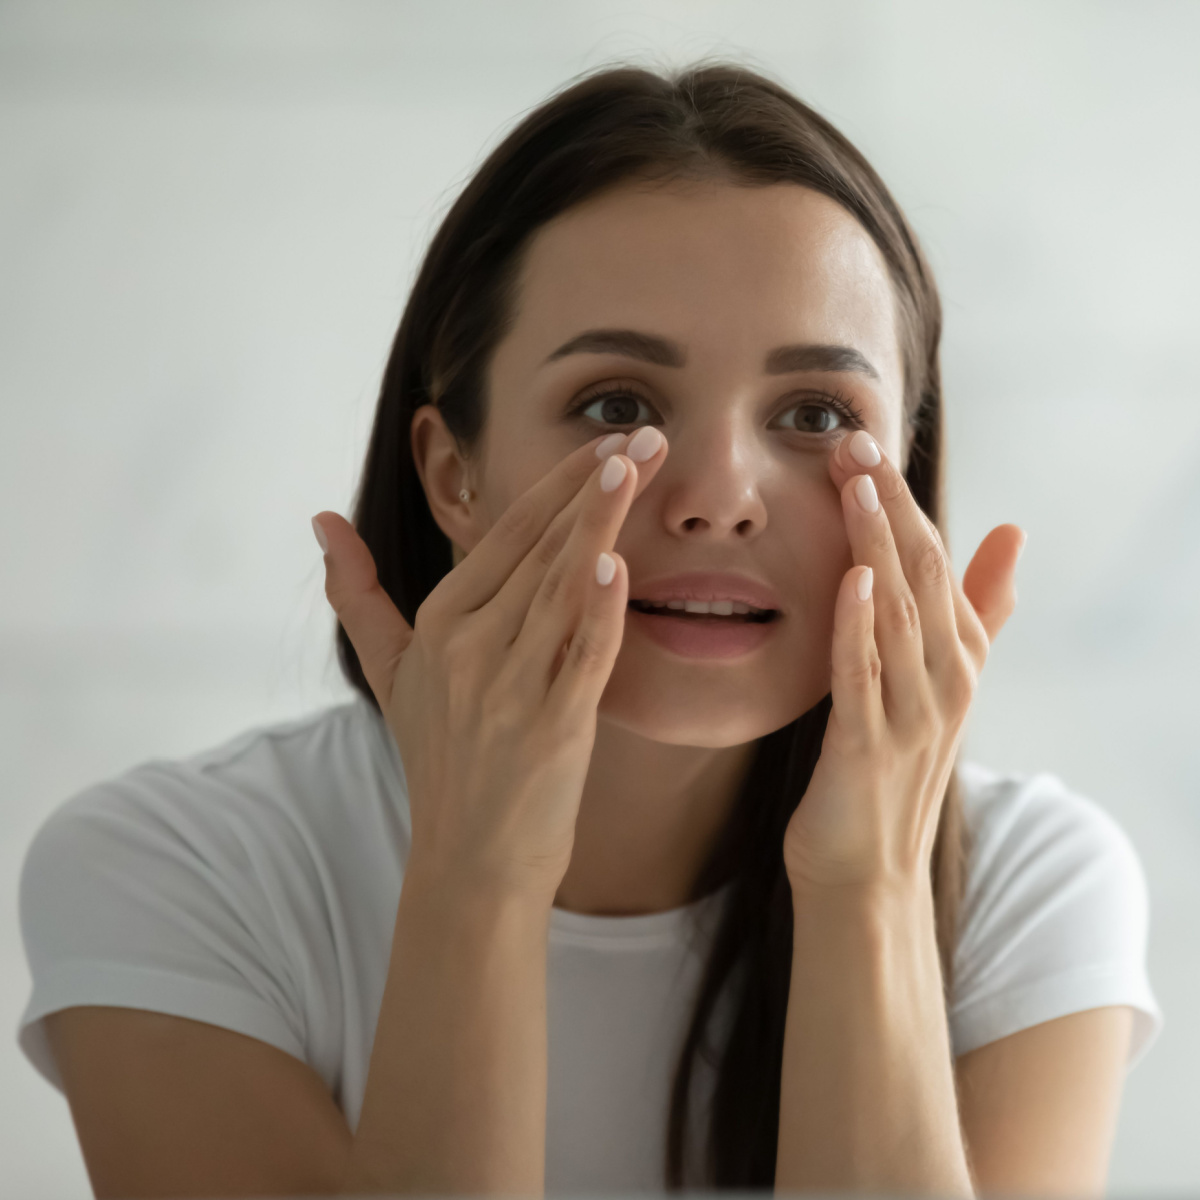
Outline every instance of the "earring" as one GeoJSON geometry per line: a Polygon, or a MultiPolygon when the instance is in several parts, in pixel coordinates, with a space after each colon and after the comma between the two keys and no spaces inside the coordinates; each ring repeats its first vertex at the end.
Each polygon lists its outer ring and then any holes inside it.
{"type": "Polygon", "coordinates": [[[459,497],[464,503],[470,501],[470,492],[465,488],[459,492],[459,497]]]}

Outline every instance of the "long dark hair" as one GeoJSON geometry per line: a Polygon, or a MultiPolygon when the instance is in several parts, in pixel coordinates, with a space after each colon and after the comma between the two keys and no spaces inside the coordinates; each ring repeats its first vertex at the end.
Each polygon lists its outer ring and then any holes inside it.
{"type": "MultiPolygon", "coordinates": [[[[526,116],[485,160],[451,208],[430,244],[408,301],[388,360],[353,516],[354,525],[374,556],[381,584],[411,625],[420,604],[452,566],[451,544],[434,521],[412,457],[409,430],[415,409],[430,402],[438,408],[465,458],[476,446],[486,418],[488,360],[512,319],[513,289],[524,250],[540,226],[590,196],[620,182],[720,176],[744,186],[791,182],[830,196],[857,219],[884,255],[893,285],[905,374],[904,410],[910,437],[905,477],[920,507],[942,528],[943,428],[939,358],[941,310],[932,275],[912,231],[881,179],[844,136],[780,85],[739,65],[710,61],[667,76],[629,65],[594,72],[566,87],[526,116]]],[[[693,900],[731,883],[674,1079],[663,1164],[667,1187],[772,1188],[774,1184],[783,1044],[790,975],[793,903],[781,853],[784,831],[812,776],[831,705],[829,695],[796,721],[760,739],[724,834],[694,884],[693,900]],[[700,1054],[717,1070],[702,1180],[684,1180],[692,1078],[700,1054]],[[723,1046],[710,1045],[709,1021],[728,984],[733,1010],[723,1046]]],[[[943,802],[932,867],[938,942],[945,984],[949,990],[964,850],[956,775],[943,802]]],[[[338,655],[345,678],[379,710],[352,645],[339,626],[338,655]]]]}

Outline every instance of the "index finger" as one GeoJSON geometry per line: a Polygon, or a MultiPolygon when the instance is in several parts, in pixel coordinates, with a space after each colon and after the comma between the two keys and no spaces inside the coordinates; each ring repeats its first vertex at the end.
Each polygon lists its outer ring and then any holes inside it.
{"type": "MultiPolygon", "coordinates": [[[[654,441],[643,432],[654,427],[644,426],[629,437],[619,433],[603,435],[574,450],[517,499],[506,510],[458,566],[437,584],[440,602],[452,612],[464,613],[476,610],[492,599],[560,512],[574,499],[601,461],[619,450],[628,454],[637,438],[654,441]]],[[[639,494],[655,468],[665,449],[665,439],[659,435],[660,444],[649,458],[639,463],[639,494]]]]}

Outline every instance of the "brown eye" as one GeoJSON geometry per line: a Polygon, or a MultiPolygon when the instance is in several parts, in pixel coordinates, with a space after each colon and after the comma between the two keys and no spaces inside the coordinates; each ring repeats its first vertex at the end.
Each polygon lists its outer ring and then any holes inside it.
{"type": "Polygon", "coordinates": [[[619,425],[635,423],[638,419],[638,405],[647,403],[640,396],[630,390],[614,389],[590,398],[575,411],[579,414],[603,424],[619,425]]]}
{"type": "Polygon", "coordinates": [[[791,413],[796,414],[794,424],[785,424],[785,428],[790,428],[798,432],[819,436],[863,427],[862,415],[850,401],[838,395],[829,396],[802,402],[786,410],[784,417],[791,413]]]}
{"type": "Polygon", "coordinates": [[[839,428],[843,421],[842,416],[831,408],[824,405],[810,403],[797,406],[789,411],[796,414],[794,428],[806,433],[821,434],[832,432],[839,428]]]}

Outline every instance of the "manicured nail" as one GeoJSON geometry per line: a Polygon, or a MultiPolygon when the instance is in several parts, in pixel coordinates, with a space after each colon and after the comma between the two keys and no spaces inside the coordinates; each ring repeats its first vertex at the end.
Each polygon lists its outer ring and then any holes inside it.
{"type": "Polygon", "coordinates": [[[864,602],[870,598],[873,585],[873,570],[868,567],[863,570],[858,579],[855,586],[857,596],[860,601],[864,602]]]}
{"type": "Polygon", "coordinates": [[[664,440],[663,435],[655,428],[651,426],[644,426],[632,436],[626,454],[635,462],[646,462],[657,453],[663,444],[664,440]]]}
{"type": "Polygon", "coordinates": [[[312,526],[317,541],[323,553],[328,554],[328,544],[326,535],[314,516],[312,519],[312,526]]]}
{"type": "Polygon", "coordinates": [[[1018,553],[1017,558],[1019,559],[1025,548],[1028,538],[1028,533],[1023,531],[1023,537],[1018,549],[1018,553]]]}
{"type": "Polygon", "coordinates": [[[613,433],[604,438],[596,447],[596,454],[598,458],[604,459],[615,453],[624,441],[627,435],[623,433],[613,433]]]}
{"type": "Polygon", "coordinates": [[[865,467],[872,467],[878,465],[881,460],[881,454],[873,438],[864,430],[857,430],[849,440],[849,451],[856,462],[865,467]]]}
{"type": "Polygon", "coordinates": [[[597,582],[604,587],[610,584],[615,576],[616,568],[616,563],[614,558],[605,552],[601,552],[597,558],[596,574],[597,582]]]}
{"type": "Polygon", "coordinates": [[[879,510],[879,500],[873,480],[868,476],[860,476],[855,486],[856,499],[862,508],[869,513],[873,513],[879,510]]]}
{"type": "Polygon", "coordinates": [[[602,491],[610,492],[618,487],[626,476],[627,467],[623,457],[615,456],[607,459],[601,473],[600,484],[602,491]]]}

